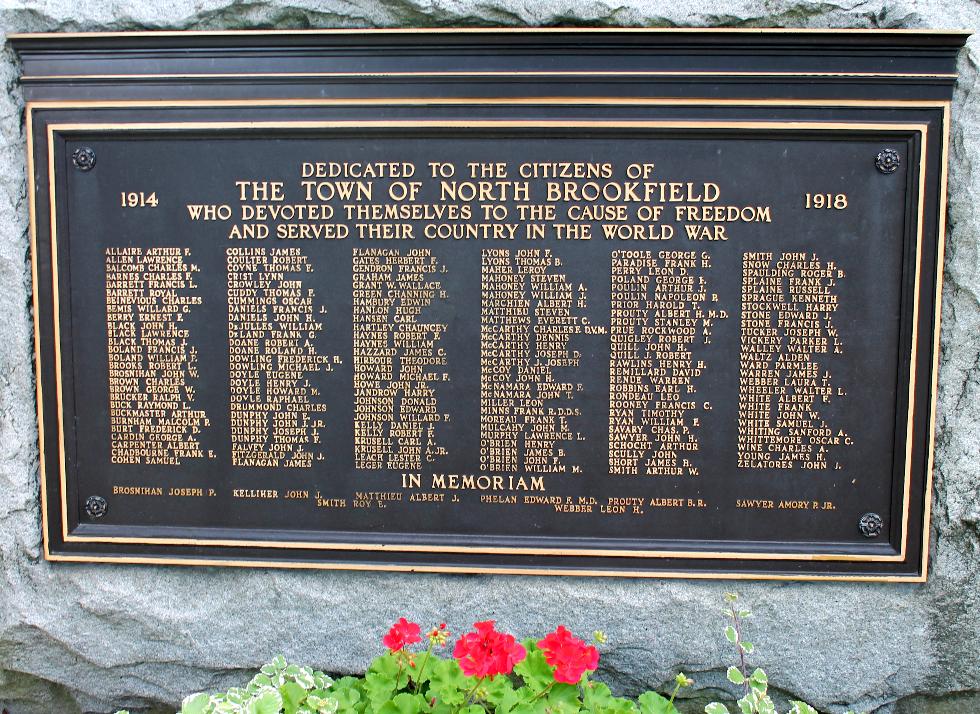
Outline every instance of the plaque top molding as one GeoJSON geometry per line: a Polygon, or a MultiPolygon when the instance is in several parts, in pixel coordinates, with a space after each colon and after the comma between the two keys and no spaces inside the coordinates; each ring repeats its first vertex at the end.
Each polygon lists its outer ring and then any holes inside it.
{"type": "MultiPolygon", "coordinates": [[[[104,86],[166,81],[186,83],[257,79],[294,84],[313,79],[333,82],[363,78],[376,82],[435,77],[443,81],[504,81],[512,86],[542,79],[636,82],[702,82],[714,80],[736,84],[819,80],[840,85],[861,84],[854,89],[867,97],[867,85],[922,83],[948,95],[957,76],[956,55],[970,35],[969,31],[918,29],[649,28],[420,28],[35,33],[8,35],[22,62],[22,81],[25,86],[98,83],[104,86]]],[[[31,95],[27,99],[51,98],[31,95]]]]}
{"type": "Polygon", "coordinates": [[[970,30],[921,28],[909,29],[828,28],[624,27],[460,27],[456,28],[343,28],[256,30],[175,30],[108,32],[67,32],[13,33],[7,36],[18,52],[78,48],[202,47],[232,44],[250,47],[280,47],[299,44],[324,46],[335,45],[415,44],[422,38],[430,39],[440,45],[451,45],[454,38],[463,37],[477,49],[482,45],[500,43],[525,46],[558,44],[565,40],[579,42],[583,40],[645,47],[654,49],[676,44],[691,46],[795,46],[812,49],[827,46],[853,46],[958,50],[971,34],[970,30]]]}
{"type": "Polygon", "coordinates": [[[872,35],[895,36],[930,35],[971,35],[967,29],[937,28],[775,28],[681,27],[496,27],[447,27],[345,28],[206,30],[170,30],[103,32],[95,31],[65,32],[12,33],[7,36],[12,39],[52,37],[66,37],[223,36],[345,35],[456,34],[634,34],[664,35],[673,34],[694,35],[704,33],[712,34],[753,35],[872,35]]]}

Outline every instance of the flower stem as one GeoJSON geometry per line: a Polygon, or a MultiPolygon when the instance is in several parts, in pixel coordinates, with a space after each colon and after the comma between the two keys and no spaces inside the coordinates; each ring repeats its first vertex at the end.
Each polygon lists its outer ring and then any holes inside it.
{"type": "Polygon", "coordinates": [[[671,694],[668,704],[672,706],[676,696],[681,686],[680,683],[677,683],[674,688],[671,694]]]}
{"type": "Polygon", "coordinates": [[[403,667],[403,664],[400,657],[399,659],[399,668],[395,680],[395,686],[396,692],[399,687],[398,682],[399,682],[403,667]]]}
{"type": "Polygon", "coordinates": [[[484,677],[480,677],[476,682],[472,688],[468,691],[464,699],[464,703],[455,710],[458,712],[464,707],[469,705],[473,696],[480,685],[484,679],[484,677]]]}
{"type": "Polygon", "coordinates": [[[528,701],[528,703],[533,702],[542,697],[546,695],[555,685],[555,681],[553,681],[547,685],[547,686],[528,701]]]}
{"type": "Polygon", "coordinates": [[[415,694],[418,694],[421,686],[421,677],[434,646],[434,643],[430,641],[428,648],[426,651],[420,667],[416,674],[415,694]]]}
{"type": "Polygon", "coordinates": [[[736,645],[740,659],[740,667],[744,681],[743,683],[745,695],[749,695],[750,689],[749,680],[748,676],[744,650],[742,646],[742,637],[741,622],[734,605],[730,608],[733,621],[736,631],[736,645]]]}

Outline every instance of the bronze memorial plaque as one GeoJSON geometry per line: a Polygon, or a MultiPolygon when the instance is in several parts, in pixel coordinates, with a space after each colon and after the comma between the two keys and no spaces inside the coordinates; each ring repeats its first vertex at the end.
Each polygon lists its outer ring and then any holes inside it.
{"type": "Polygon", "coordinates": [[[919,580],[926,577],[949,101],[960,34],[890,32],[491,32],[267,33],[19,36],[27,110],[45,554],[51,560],[525,573],[919,580]]]}

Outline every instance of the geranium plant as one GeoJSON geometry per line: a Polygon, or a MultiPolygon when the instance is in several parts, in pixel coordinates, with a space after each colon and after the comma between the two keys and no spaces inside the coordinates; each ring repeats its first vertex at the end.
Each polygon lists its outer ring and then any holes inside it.
{"type": "MultiPolygon", "coordinates": [[[[600,653],[596,645],[606,642],[602,632],[593,633],[593,645],[578,637],[562,625],[539,639],[518,640],[511,634],[498,630],[493,619],[474,623],[473,629],[459,636],[449,652],[452,635],[445,622],[433,627],[423,636],[421,626],[402,617],[380,639],[387,651],[372,662],[363,677],[348,676],[335,680],[323,673],[288,663],[280,656],[267,665],[243,688],[234,688],[223,694],[195,694],[185,699],[179,714],[680,714],[673,703],[680,690],[695,683],[682,672],[676,675],[669,697],[650,690],[633,699],[614,696],[608,686],[589,677],[599,666],[600,653]]],[[[729,621],[724,634],[738,651],[739,665],[728,668],[728,680],[743,692],[736,709],[742,714],[777,714],[768,692],[768,680],[763,669],[747,670],[746,657],[754,647],[742,638],[742,624],[752,614],[736,606],[736,595],[729,594],[725,611],[729,621]]],[[[817,714],[816,710],[803,702],[793,701],[788,714],[817,714]]],[[[732,714],[726,706],[715,701],[703,709],[708,714],[732,714]]]]}

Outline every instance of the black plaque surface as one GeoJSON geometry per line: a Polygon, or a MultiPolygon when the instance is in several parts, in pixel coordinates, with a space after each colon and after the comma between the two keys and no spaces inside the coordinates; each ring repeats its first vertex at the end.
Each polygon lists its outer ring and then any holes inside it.
{"type": "Polygon", "coordinates": [[[51,559],[464,571],[921,580],[925,579],[949,97],[958,35],[730,33],[708,40],[702,33],[431,34],[429,46],[410,34],[169,35],[20,38],[28,110],[45,554],[51,559]],[[248,68],[224,52],[231,46],[253,60],[248,68]],[[782,58],[806,38],[810,51],[782,58]]]}

